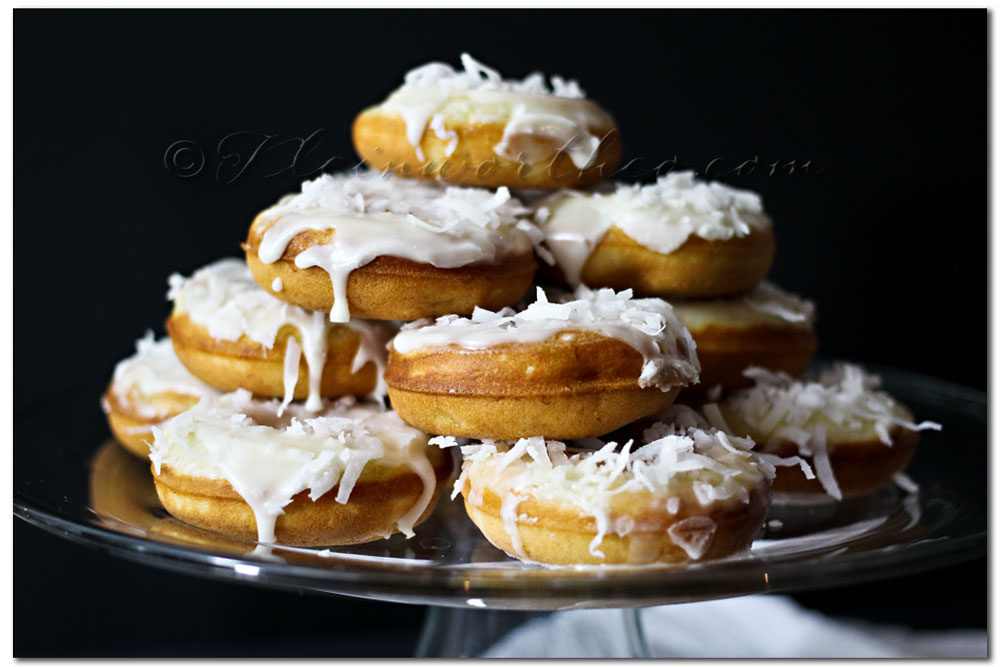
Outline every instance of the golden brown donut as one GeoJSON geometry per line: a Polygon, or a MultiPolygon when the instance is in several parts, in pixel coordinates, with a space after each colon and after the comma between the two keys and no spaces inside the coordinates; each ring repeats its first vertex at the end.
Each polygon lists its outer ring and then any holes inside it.
{"type": "MultiPolygon", "coordinates": [[[[762,452],[783,457],[800,456],[811,466],[815,479],[798,468],[781,469],[775,479],[774,490],[788,493],[825,494],[835,499],[869,493],[891,482],[895,474],[903,471],[913,455],[920,429],[940,429],[940,425],[930,422],[914,423],[910,412],[885,392],[878,390],[881,380],[854,364],[836,363],[814,376],[800,379],[758,368],[749,369],[746,374],[756,383],[753,387],[735,392],[718,405],[719,424],[731,433],[752,438],[762,452]]],[[[706,406],[706,416],[712,411],[706,406]]]]}
{"type": "Polygon", "coordinates": [[[136,341],[137,353],[117,364],[113,378],[101,400],[101,404],[108,420],[109,426],[117,441],[130,452],[145,459],[149,454],[148,442],[152,439],[151,428],[189,408],[205,396],[213,396],[218,392],[191,374],[177,358],[169,339],[155,341],[151,331],[144,338],[136,341]]]}
{"type": "Polygon", "coordinates": [[[660,178],[656,183],[644,186],[619,184],[613,192],[562,192],[535,203],[536,217],[546,236],[545,244],[551,251],[567,283],[635,290],[636,295],[668,298],[706,298],[741,294],[753,288],[769,272],[776,249],[772,224],[761,208],[759,197],[753,193],[698,179],[690,172],[678,172],[660,178]]]}
{"type": "Polygon", "coordinates": [[[700,383],[694,390],[709,390],[719,385],[726,392],[754,384],[742,373],[747,367],[756,366],[797,376],[806,370],[817,348],[813,304],[784,291],[765,281],[745,295],[709,300],[676,300],[672,302],[676,314],[695,340],[701,368],[700,383]]]}
{"type": "Polygon", "coordinates": [[[254,281],[245,262],[227,258],[206,266],[187,279],[172,275],[170,296],[174,302],[174,309],[166,324],[177,356],[192,374],[223,392],[243,388],[258,396],[308,399],[311,406],[317,406],[321,397],[332,398],[347,395],[362,396],[375,392],[380,386],[380,376],[385,360],[385,346],[395,329],[387,324],[352,320],[343,324],[331,324],[325,315],[290,306],[264,292],[254,281]]]}
{"type": "Polygon", "coordinates": [[[461,437],[515,439],[529,433],[559,439],[592,437],[607,433],[644,416],[665,410],[674,400],[681,386],[692,383],[698,372],[690,338],[665,302],[658,300],[634,300],[606,289],[598,292],[582,290],[566,306],[576,313],[567,319],[547,319],[549,304],[541,298],[517,315],[510,309],[487,315],[481,310],[475,322],[453,316],[406,326],[392,343],[385,378],[391,403],[405,421],[427,432],[461,437]],[[642,331],[645,316],[657,321],[657,331],[642,331]],[[620,315],[631,307],[633,319],[625,323],[620,315]]]}
{"type": "MultiPolygon", "coordinates": [[[[354,120],[352,136],[356,151],[365,163],[375,170],[392,173],[400,177],[432,179],[462,186],[552,189],[590,187],[611,176],[621,161],[623,146],[619,131],[613,122],[590,128],[600,141],[596,154],[587,168],[579,169],[565,152],[560,151],[560,142],[536,138],[537,148],[549,155],[544,159],[532,162],[501,157],[494,152],[494,147],[502,141],[508,121],[474,123],[458,118],[443,121],[445,131],[456,136],[457,146],[452,154],[447,153],[450,140],[440,138],[431,130],[425,131],[419,145],[425,159],[420,159],[416,148],[407,142],[405,119],[374,107],[365,110],[354,120]]],[[[594,104],[581,99],[580,104],[594,104]]]]}
{"type": "Polygon", "coordinates": [[[530,285],[537,267],[533,249],[542,233],[524,217],[529,213],[507,190],[459,189],[365,172],[347,172],[304,182],[301,194],[288,196],[258,215],[250,227],[244,249],[252,274],[261,287],[279,299],[306,309],[329,311],[333,322],[345,322],[350,316],[374,319],[408,320],[454,313],[471,313],[475,306],[498,308],[518,302],[530,285]]]}
{"type": "MultiPolygon", "coordinates": [[[[648,439],[627,453],[612,442],[600,449],[570,449],[563,442],[545,441],[539,437],[510,442],[491,442],[463,446],[463,470],[454,490],[462,493],[468,515],[491,543],[515,558],[555,565],[672,563],[724,557],[747,549],[762,526],[770,501],[769,482],[774,469],[751,455],[752,441],[730,437],[723,446],[717,431],[683,417],[683,406],[673,406],[667,419],[679,419],[681,424],[655,424],[648,439]],[[711,458],[715,469],[708,468],[699,457],[711,458]]],[[[444,445],[455,444],[451,438],[435,438],[433,442],[444,445]]]]}
{"type": "MultiPolygon", "coordinates": [[[[440,269],[428,264],[395,257],[382,256],[351,272],[347,282],[347,296],[352,317],[369,319],[410,321],[424,317],[435,317],[451,313],[469,314],[477,306],[495,309],[518,302],[530,288],[537,265],[533,251],[507,258],[498,264],[477,264],[451,269],[440,269]]],[[[273,295],[289,303],[311,310],[330,311],[335,302],[330,276],[318,266],[302,269],[295,266],[295,257],[313,244],[323,243],[318,234],[305,233],[294,240],[278,262],[263,264],[256,255],[262,231],[257,219],[244,246],[248,264],[258,284],[273,295]],[[277,278],[283,285],[282,292],[274,292],[270,287],[277,278]]]]}
{"type": "Polygon", "coordinates": [[[565,83],[553,76],[554,94],[539,75],[522,82],[501,80],[499,75],[463,53],[465,71],[457,72],[447,65],[436,62],[406,74],[406,83],[381,104],[364,110],[354,121],[352,135],[356,151],[371,168],[409,178],[433,179],[464,186],[553,189],[589,187],[612,175],[622,158],[622,143],[614,119],[596,103],[584,98],[576,82],[565,83]]]}
{"type": "Polygon", "coordinates": [[[356,544],[386,537],[400,531],[412,536],[412,528],[429,516],[452,465],[449,457],[427,444],[427,435],[403,424],[393,413],[344,399],[313,415],[293,403],[280,418],[277,413],[278,401],[255,400],[243,390],[201,403],[156,430],[151,457],[157,494],[165,509],[178,520],[231,537],[304,546],[356,544]]]}

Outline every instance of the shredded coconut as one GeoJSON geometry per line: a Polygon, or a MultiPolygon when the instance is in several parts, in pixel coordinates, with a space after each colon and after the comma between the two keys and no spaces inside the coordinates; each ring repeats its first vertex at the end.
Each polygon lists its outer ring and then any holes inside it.
{"type": "Polygon", "coordinates": [[[405,75],[402,90],[431,87],[449,90],[470,90],[507,91],[537,95],[552,95],[569,98],[584,98],[585,94],[576,80],[566,80],[558,76],[551,77],[551,88],[547,85],[544,74],[538,72],[532,73],[523,80],[505,79],[495,70],[477,61],[467,53],[461,53],[462,70],[457,70],[447,63],[432,62],[411,70],[405,75]]]}
{"type": "Polygon", "coordinates": [[[697,382],[700,366],[695,353],[695,344],[689,333],[677,319],[670,304],[660,299],[633,299],[631,290],[616,292],[611,289],[592,290],[581,286],[575,293],[558,301],[550,301],[542,287],[536,289],[536,300],[521,311],[506,308],[495,312],[477,307],[469,318],[452,315],[442,316],[435,321],[421,320],[404,325],[392,344],[394,349],[403,354],[419,349],[455,345],[468,349],[482,349],[505,343],[526,343],[539,342],[557,335],[567,335],[573,331],[591,331],[626,343],[642,355],[644,362],[638,382],[641,387],[657,386],[665,391],[677,386],[679,378],[684,384],[697,382]]]}

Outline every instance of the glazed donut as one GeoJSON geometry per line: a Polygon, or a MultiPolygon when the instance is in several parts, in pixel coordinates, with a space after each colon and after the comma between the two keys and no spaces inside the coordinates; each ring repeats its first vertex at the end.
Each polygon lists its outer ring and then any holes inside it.
{"type": "Polygon", "coordinates": [[[536,301],[520,312],[507,308],[498,312],[477,309],[471,319],[449,316],[406,324],[392,342],[385,377],[390,401],[404,421],[430,433],[473,438],[516,439],[530,433],[556,439],[595,437],[643,417],[669,408],[681,387],[697,382],[699,368],[691,337],[676,318],[669,304],[659,299],[632,299],[630,291],[580,289],[563,303],[551,303],[539,287],[536,301]]]}
{"type": "Polygon", "coordinates": [[[384,395],[381,380],[386,355],[385,346],[396,330],[387,324],[353,320],[340,324],[331,324],[324,313],[313,312],[282,302],[259,288],[245,263],[236,259],[223,259],[198,270],[189,278],[171,275],[168,296],[175,304],[166,325],[177,355],[190,372],[223,392],[243,388],[260,397],[284,397],[284,406],[294,398],[307,399],[306,408],[316,410],[322,405],[321,398],[333,398],[345,395],[384,395]]]}
{"type": "Polygon", "coordinates": [[[495,192],[482,189],[455,188],[364,172],[322,176],[302,185],[302,194],[287,197],[255,218],[244,246],[250,268],[259,285],[280,299],[307,309],[330,311],[330,320],[344,323],[351,316],[375,319],[408,320],[454,313],[469,314],[475,306],[498,308],[518,302],[530,286],[537,267],[532,246],[541,240],[540,230],[523,217],[527,212],[505,187],[495,192]]]}
{"type": "Polygon", "coordinates": [[[809,479],[793,467],[779,470],[774,482],[774,491],[796,494],[826,494],[835,499],[866,494],[883,486],[904,470],[912,456],[918,440],[917,431],[928,429],[940,430],[940,425],[932,422],[914,423],[908,410],[883,391],[878,391],[880,378],[866,373],[860,366],[836,362],[812,379],[796,380],[784,373],[757,368],[747,369],[746,374],[756,384],[730,396],[713,410],[706,405],[706,414],[716,427],[752,438],[763,452],[784,456],[796,454],[807,460],[815,471],[815,479],[809,479]]]}
{"type": "Polygon", "coordinates": [[[552,90],[538,72],[521,81],[502,79],[499,73],[462,54],[463,71],[458,72],[445,63],[431,63],[408,72],[404,84],[381,104],[364,110],[355,120],[352,133],[356,151],[367,164],[376,170],[393,172],[402,177],[436,179],[463,186],[527,188],[578,188],[591,186],[614,172],[622,156],[622,145],[614,119],[597,104],[587,99],[577,83],[552,76],[552,90]]]}
{"type": "Polygon", "coordinates": [[[755,193],[697,179],[691,171],[669,174],[646,186],[619,184],[612,193],[559,192],[537,203],[535,217],[545,234],[545,246],[550,250],[569,285],[585,284],[593,287],[632,288],[637,295],[667,298],[703,298],[741,294],[753,288],[768,273],[776,250],[771,220],[763,212],[760,199],[755,193]]]}
{"type": "MultiPolygon", "coordinates": [[[[668,423],[658,422],[645,431],[642,443],[633,450],[631,440],[620,449],[616,443],[598,443],[598,449],[570,449],[566,443],[534,437],[511,442],[485,441],[461,447],[464,462],[452,496],[462,493],[468,515],[491,543],[515,558],[554,565],[671,563],[723,557],[748,549],[763,523],[770,501],[769,485],[775,469],[752,452],[753,441],[729,436],[706,425],[691,409],[676,404],[664,416],[668,423]]],[[[435,437],[430,442],[443,446],[458,444],[453,437],[435,437]]]]}
{"type": "Polygon", "coordinates": [[[168,338],[155,341],[152,331],[148,331],[144,337],[136,342],[136,353],[116,365],[111,383],[101,399],[101,405],[116,440],[128,451],[143,458],[149,457],[148,441],[152,438],[151,427],[188,409],[203,397],[217,395],[216,390],[192,375],[178,359],[168,338]]]}
{"type": "Polygon", "coordinates": [[[158,497],[167,511],[179,520],[233,537],[306,546],[356,544],[386,537],[397,531],[412,537],[413,527],[431,513],[442,481],[451,473],[451,459],[427,444],[427,435],[402,423],[394,413],[347,398],[326,405],[317,416],[294,403],[279,417],[277,400],[262,401],[243,390],[203,401],[155,429],[150,457],[158,497]]]}
{"type": "Polygon", "coordinates": [[[708,300],[675,300],[671,302],[678,318],[690,332],[696,344],[701,370],[699,389],[710,390],[719,385],[725,392],[754,384],[751,379],[743,375],[743,371],[751,366],[783,371],[793,376],[799,375],[806,370],[817,348],[817,340],[814,328],[815,305],[764,281],[751,291],[741,296],[708,300]]]}

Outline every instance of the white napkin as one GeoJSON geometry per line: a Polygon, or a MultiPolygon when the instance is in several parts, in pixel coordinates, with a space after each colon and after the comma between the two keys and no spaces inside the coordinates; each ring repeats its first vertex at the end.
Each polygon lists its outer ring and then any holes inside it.
{"type": "MultiPolygon", "coordinates": [[[[641,618],[650,657],[661,658],[987,658],[986,630],[917,631],[899,627],[836,620],[803,608],[788,597],[758,595],[724,600],[655,607],[641,610],[641,618]]],[[[630,653],[624,624],[626,611],[615,609],[558,612],[531,622],[513,631],[484,653],[482,657],[552,658],[556,657],[583,658],[628,657],[630,653]]]]}

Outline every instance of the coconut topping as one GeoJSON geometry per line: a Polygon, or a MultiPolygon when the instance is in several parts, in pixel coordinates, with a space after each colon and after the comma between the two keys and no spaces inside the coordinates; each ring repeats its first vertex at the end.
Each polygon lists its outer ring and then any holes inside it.
{"type": "Polygon", "coordinates": [[[541,239],[541,231],[523,216],[528,212],[505,186],[496,190],[450,187],[369,172],[346,172],[335,175],[326,174],[302,184],[302,193],[287,196],[260,215],[263,233],[257,253],[261,262],[269,264],[281,259],[294,236],[309,230],[336,231],[328,241],[311,246],[297,255],[294,261],[298,268],[319,267],[330,275],[335,300],[330,315],[331,321],[345,322],[350,318],[346,290],[349,273],[381,256],[398,257],[447,269],[478,263],[496,264],[510,255],[528,253],[541,239]]]}
{"type": "Polygon", "coordinates": [[[424,488],[419,499],[396,524],[405,535],[413,536],[413,527],[432,499],[436,483],[434,470],[426,455],[427,435],[405,423],[393,412],[377,406],[358,403],[350,396],[335,402],[324,402],[318,415],[305,410],[301,405],[293,404],[279,417],[277,400],[256,400],[245,389],[200,401],[196,406],[155,428],[150,457],[157,475],[164,465],[181,475],[226,480],[253,510],[260,543],[273,542],[276,519],[297,494],[306,491],[313,502],[337,487],[336,502],[347,503],[354,487],[368,466],[408,466],[423,480],[424,488]]]}
{"type": "Polygon", "coordinates": [[[461,57],[462,70],[455,70],[450,64],[434,62],[415,68],[405,75],[404,84],[377,108],[382,112],[401,115],[405,123],[408,142],[414,147],[419,160],[425,160],[420,144],[426,131],[433,131],[438,138],[450,141],[445,155],[453,154],[458,141],[458,135],[444,126],[449,121],[479,123],[504,122],[505,130],[501,142],[494,147],[494,152],[504,158],[530,163],[546,160],[564,151],[579,170],[589,167],[596,157],[602,131],[613,129],[612,118],[594,103],[584,99],[585,94],[576,81],[552,76],[549,84],[542,73],[536,72],[521,80],[503,79],[499,73],[463,53],[461,57]]]}
{"type": "Polygon", "coordinates": [[[700,370],[693,339],[676,317],[670,304],[658,298],[633,299],[631,290],[616,292],[611,289],[591,290],[585,287],[578,288],[574,294],[556,302],[550,301],[540,286],[536,293],[536,301],[519,312],[507,307],[496,312],[476,307],[470,319],[448,314],[434,321],[420,320],[405,325],[392,342],[394,350],[403,354],[425,348],[445,347],[451,345],[466,349],[483,349],[506,343],[537,343],[557,335],[565,335],[575,331],[589,331],[624,342],[642,355],[644,362],[638,381],[641,387],[656,386],[666,391],[678,386],[678,377],[683,384],[696,384],[700,370]]]}
{"type": "Polygon", "coordinates": [[[734,393],[720,407],[719,420],[724,416],[727,423],[715,425],[751,436],[766,450],[784,442],[796,443],[800,456],[812,456],[817,477],[827,494],[839,500],[842,496],[830,464],[828,447],[830,443],[863,441],[876,437],[887,446],[893,446],[893,430],[940,430],[942,425],[932,422],[914,423],[909,412],[884,391],[878,391],[882,379],[867,373],[858,365],[840,362],[827,367],[816,378],[796,380],[785,373],[753,367],[743,373],[754,381],[756,386],[734,393]]]}
{"type": "MultiPolygon", "coordinates": [[[[775,467],[751,451],[755,444],[750,439],[731,436],[708,425],[702,417],[686,406],[674,405],[661,417],[667,421],[658,422],[644,432],[641,446],[630,440],[621,446],[611,441],[592,451],[570,450],[564,442],[545,440],[541,437],[523,438],[515,442],[487,440],[462,446],[463,466],[452,496],[458,495],[469,484],[468,499],[474,505],[481,504],[485,488],[502,498],[501,514],[518,558],[526,558],[518,531],[518,523],[531,523],[530,518],[517,515],[518,504],[527,498],[569,506],[594,519],[598,531],[589,548],[591,554],[603,558],[600,546],[607,533],[622,535],[664,528],[638,525],[629,516],[617,514],[613,501],[622,494],[648,493],[650,506],[662,507],[671,514],[677,514],[686,502],[706,509],[721,503],[748,503],[751,490],[763,481],[773,479],[775,467]]],[[[709,517],[695,516],[673,523],[668,535],[695,560],[706,553],[716,526],[709,517]]],[[[446,447],[460,444],[451,436],[432,437],[430,444],[446,447]]]]}
{"type": "Polygon", "coordinates": [[[536,204],[536,218],[546,235],[545,242],[571,285],[579,285],[581,273],[591,252],[611,227],[616,227],[640,244],[659,253],[668,254],[677,250],[693,235],[713,242],[747,236],[756,230],[768,230],[772,223],[764,213],[760,197],[755,192],[733,188],[718,182],[698,179],[693,171],[671,172],[661,177],[653,185],[618,184],[612,193],[562,191],[536,204]]]}
{"type": "Polygon", "coordinates": [[[689,330],[695,332],[709,326],[737,327],[772,326],[812,328],[815,320],[815,304],[764,280],[748,293],[735,297],[694,300],[675,300],[671,302],[678,317],[689,330]]]}
{"type": "Polygon", "coordinates": [[[244,261],[235,259],[223,259],[197,270],[189,279],[173,273],[170,277],[167,298],[175,303],[175,312],[186,315],[195,323],[205,328],[213,338],[234,342],[244,336],[269,349],[273,348],[282,327],[292,327],[298,334],[298,339],[288,338],[285,353],[285,407],[292,400],[297,379],[300,354],[308,367],[309,393],[305,408],[318,411],[322,405],[320,391],[322,376],[327,357],[329,338],[334,326],[345,326],[360,334],[360,343],[352,363],[352,373],[356,373],[369,361],[376,365],[379,384],[374,393],[381,391],[381,378],[386,358],[385,345],[394,332],[387,325],[361,320],[351,320],[340,325],[329,324],[324,313],[306,310],[284,302],[272,296],[258,286],[244,261]]]}
{"type": "Polygon", "coordinates": [[[176,356],[170,338],[155,341],[153,331],[147,331],[144,337],[136,341],[136,354],[119,362],[115,367],[111,389],[113,395],[122,405],[126,405],[137,415],[151,419],[167,416],[153,398],[159,394],[178,394],[200,397],[217,395],[218,391],[192,375],[176,356]]]}

